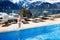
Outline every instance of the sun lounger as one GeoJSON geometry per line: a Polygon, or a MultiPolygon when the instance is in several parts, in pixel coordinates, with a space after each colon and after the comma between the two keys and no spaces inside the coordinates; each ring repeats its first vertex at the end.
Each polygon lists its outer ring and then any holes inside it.
{"type": "Polygon", "coordinates": [[[34,19],[33,21],[32,19],[32,22],[37,23],[39,23],[39,20],[38,19],[34,19]]]}
{"type": "Polygon", "coordinates": [[[23,24],[29,24],[29,22],[27,21],[22,21],[23,24]]]}
{"type": "Polygon", "coordinates": [[[37,23],[41,22],[45,22],[40,18],[35,18],[31,21],[37,23]]]}
{"type": "Polygon", "coordinates": [[[44,17],[45,16],[41,16],[39,17],[43,20],[51,19],[49,20],[54,20],[54,17],[50,16],[44,17]]]}
{"type": "Polygon", "coordinates": [[[53,17],[56,18],[60,18],[60,14],[59,14],[50,15],[53,17]]]}
{"type": "Polygon", "coordinates": [[[30,21],[29,18],[25,17],[22,18],[26,21],[30,21]]]}
{"type": "Polygon", "coordinates": [[[42,22],[46,22],[44,20],[40,18],[39,21],[42,22]]]}
{"type": "Polygon", "coordinates": [[[25,20],[23,20],[22,23],[25,24],[29,24],[29,22],[25,20]]]}

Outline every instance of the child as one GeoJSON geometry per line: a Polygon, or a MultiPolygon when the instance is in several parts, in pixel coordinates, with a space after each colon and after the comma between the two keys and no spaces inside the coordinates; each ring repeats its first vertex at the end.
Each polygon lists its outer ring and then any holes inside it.
{"type": "Polygon", "coordinates": [[[19,29],[21,26],[22,19],[20,15],[18,15],[18,23],[19,29]]]}

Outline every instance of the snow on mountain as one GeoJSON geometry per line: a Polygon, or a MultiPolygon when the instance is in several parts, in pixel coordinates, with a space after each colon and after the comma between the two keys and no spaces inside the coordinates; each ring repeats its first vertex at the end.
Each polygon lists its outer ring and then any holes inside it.
{"type": "Polygon", "coordinates": [[[23,7],[27,9],[36,9],[34,8],[39,9],[53,9],[56,8],[54,9],[58,8],[55,3],[54,4],[52,0],[51,3],[46,0],[19,0],[21,1],[17,4],[21,7],[23,7]],[[53,3],[53,4],[52,5],[52,3],[53,3]]]}
{"type": "Polygon", "coordinates": [[[22,7],[27,8],[29,8],[29,6],[34,6],[35,8],[36,4],[38,6],[43,2],[41,1],[37,1],[33,0],[35,1],[29,0],[30,1],[26,0],[22,0],[18,3],[21,7],[22,4],[22,7]]]}

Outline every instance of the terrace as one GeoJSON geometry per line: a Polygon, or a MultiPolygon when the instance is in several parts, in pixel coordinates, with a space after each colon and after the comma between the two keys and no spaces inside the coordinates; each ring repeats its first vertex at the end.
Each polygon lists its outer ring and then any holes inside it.
{"type": "Polygon", "coordinates": [[[0,24],[0,32],[2,32],[13,31],[22,30],[23,29],[34,28],[38,26],[42,26],[55,24],[60,24],[60,18],[54,18],[54,20],[48,20],[48,19],[43,21],[46,21],[44,22],[35,23],[31,21],[27,21],[30,23],[28,24],[23,24],[22,22],[21,27],[21,28],[18,27],[18,23],[16,24],[12,24],[8,26],[2,27],[2,24],[0,24]]]}

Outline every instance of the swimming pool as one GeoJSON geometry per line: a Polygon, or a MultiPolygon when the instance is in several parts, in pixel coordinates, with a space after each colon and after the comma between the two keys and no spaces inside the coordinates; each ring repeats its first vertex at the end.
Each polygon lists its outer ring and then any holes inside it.
{"type": "Polygon", "coordinates": [[[16,31],[6,32],[0,33],[0,40],[60,40],[60,24],[56,24],[52,25],[44,26],[33,28],[27,29],[16,31]]]}

